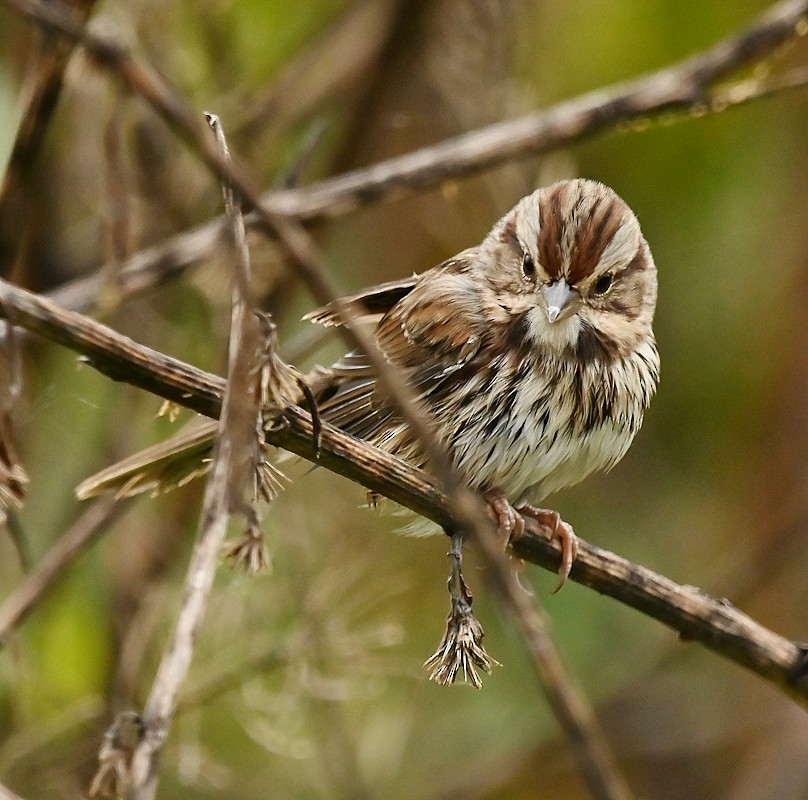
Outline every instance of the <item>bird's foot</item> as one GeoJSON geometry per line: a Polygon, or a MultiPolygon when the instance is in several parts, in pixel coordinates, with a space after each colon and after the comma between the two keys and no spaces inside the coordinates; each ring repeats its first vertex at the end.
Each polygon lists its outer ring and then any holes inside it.
{"type": "Polygon", "coordinates": [[[558,571],[560,578],[559,582],[551,593],[556,593],[566,582],[578,552],[578,539],[571,526],[561,519],[560,515],[554,510],[538,508],[530,505],[525,505],[513,510],[521,515],[535,519],[541,526],[552,528],[551,538],[559,541],[561,549],[561,561],[558,571]]]}
{"type": "MultiPolygon", "coordinates": [[[[483,492],[483,498],[486,502],[490,515],[497,525],[497,531],[502,539],[503,549],[507,548],[512,540],[521,536],[524,531],[524,520],[522,516],[511,504],[502,490],[494,489],[483,492]]],[[[524,566],[524,560],[510,552],[509,558],[513,573],[519,586],[527,594],[532,596],[533,592],[522,583],[522,574],[524,566]]]]}
{"type": "Polygon", "coordinates": [[[491,489],[483,493],[483,498],[487,504],[489,513],[496,524],[499,532],[505,539],[504,545],[507,546],[512,538],[518,538],[524,531],[524,521],[521,515],[511,504],[502,490],[498,489],[491,489]]]}

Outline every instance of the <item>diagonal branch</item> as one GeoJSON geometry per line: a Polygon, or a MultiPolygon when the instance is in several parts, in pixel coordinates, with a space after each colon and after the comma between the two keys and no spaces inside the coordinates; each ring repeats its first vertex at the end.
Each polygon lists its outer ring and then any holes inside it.
{"type": "MultiPolygon", "coordinates": [[[[335,216],[372,203],[384,202],[514,160],[548,152],[617,127],[620,123],[649,119],[672,112],[699,114],[718,112],[776,92],[805,86],[808,82],[806,71],[797,69],[784,76],[747,80],[725,86],[718,83],[740,68],[760,62],[787,42],[808,33],[808,0],[787,0],[771,7],[744,31],[725,38],[708,49],[651,74],[576,97],[529,115],[491,125],[391,159],[302,187],[268,191],[259,198],[268,210],[306,222],[335,216]]],[[[223,216],[134,254],[121,270],[121,292],[129,293],[143,290],[205,259],[215,246],[224,227],[223,216]]],[[[71,281],[52,295],[61,305],[78,310],[90,308],[101,283],[96,275],[71,281]]],[[[5,0],[20,12],[33,14],[38,4],[24,0],[5,0]]],[[[256,228],[259,219],[252,213],[245,218],[248,228],[256,228]]]]}
{"type": "Polygon", "coordinates": [[[808,34],[808,0],[786,0],[772,6],[744,31],[727,37],[706,50],[669,67],[631,81],[610,86],[558,104],[546,110],[481,128],[364,169],[360,169],[299,189],[269,192],[264,198],[265,205],[276,212],[306,220],[343,213],[369,203],[390,199],[452,179],[465,176],[511,161],[567,145],[615,126],[619,122],[643,119],[674,111],[700,113],[725,109],[731,104],[723,93],[719,104],[712,108],[712,90],[718,81],[742,67],[755,63],[789,40],[808,34]]]}
{"type": "MultiPolygon", "coordinates": [[[[632,562],[582,541],[569,579],[590,587],[629,606],[677,631],[683,640],[696,642],[763,677],[808,709],[808,647],[774,633],[725,601],[716,599],[693,587],[683,586],[632,562]]],[[[52,302],[0,280],[0,313],[14,323],[86,356],[98,370],[212,417],[219,415],[224,379],[133,342],[101,324],[80,315],[56,308],[52,302]],[[148,363],[155,354],[159,356],[151,370],[148,363]]],[[[268,433],[269,441],[329,470],[346,477],[405,506],[445,527],[456,525],[445,496],[426,473],[323,422],[320,456],[315,452],[311,417],[293,405],[283,414],[286,425],[268,433]]],[[[526,519],[526,534],[512,543],[513,552],[521,558],[555,572],[561,550],[549,531],[526,519]]]]}
{"type": "MultiPolygon", "coordinates": [[[[8,275],[18,255],[19,242],[25,240],[25,232],[30,227],[32,218],[31,199],[26,181],[39,156],[64,84],[64,74],[76,43],[60,38],[47,37],[37,45],[39,50],[35,73],[27,80],[25,105],[0,187],[0,275],[8,275]]],[[[85,21],[89,16],[97,0],[82,0],[74,4],[78,20],[85,21]]]]}
{"type": "Polygon", "coordinates": [[[128,502],[113,502],[107,497],[99,502],[92,504],[56,542],[30,573],[26,575],[21,584],[0,603],[0,647],[4,646],[10,636],[33,609],[38,601],[53,587],[58,578],[66,572],[70,564],[101,536],[106,533],[112,523],[129,506],[128,502]]]}

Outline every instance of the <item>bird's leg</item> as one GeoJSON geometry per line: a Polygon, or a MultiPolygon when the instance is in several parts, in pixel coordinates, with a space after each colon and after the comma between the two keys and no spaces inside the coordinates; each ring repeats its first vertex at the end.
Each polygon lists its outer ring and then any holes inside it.
{"type": "Polygon", "coordinates": [[[438,650],[423,665],[429,672],[430,679],[442,685],[452,685],[458,676],[478,689],[483,685],[478,670],[490,673],[498,663],[488,655],[482,644],[484,630],[472,611],[473,597],[464,579],[462,571],[462,547],[464,539],[462,532],[446,530],[451,540],[451,548],[448,554],[450,561],[450,573],[448,584],[451,601],[446,630],[438,650]]]}
{"type": "Polygon", "coordinates": [[[552,593],[556,593],[564,584],[569,575],[578,551],[578,539],[571,526],[561,519],[560,515],[554,510],[538,508],[530,505],[525,505],[515,510],[520,514],[534,519],[541,525],[552,529],[551,538],[559,541],[561,548],[561,561],[558,571],[560,578],[559,582],[552,593]]]}
{"type": "MultiPolygon", "coordinates": [[[[521,536],[524,531],[524,519],[510,503],[502,490],[498,489],[492,489],[483,493],[483,498],[486,502],[489,513],[497,525],[497,532],[502,538],[502,545],[505,550],[512,540],[521,536]]],[[[522,575],[524,568],[524,561],[513,553],[509,553],[509,560],[518,584],[526,594],[533,596],[532,590],[525,586],[522,580],[522,575]]]]}
{"type": "Polygon", "coordinates": [[[562,520],[557,511],[526,505],[516,508],[511,504],[501,489],[489,489],[482,494],[488,506],[489,512],[497,524],[499,532],[506,537],[506,545],[512,540],[520,537],[524,531],[524,517],[529,517],[535,520],[541,525],[552,529],[551,538],[559,540],[562,555],[558,573],[561,579],[551,593],[556,593],[564,584],[569,575],[578,550],[578,540],[571,526],[562,520]]]}

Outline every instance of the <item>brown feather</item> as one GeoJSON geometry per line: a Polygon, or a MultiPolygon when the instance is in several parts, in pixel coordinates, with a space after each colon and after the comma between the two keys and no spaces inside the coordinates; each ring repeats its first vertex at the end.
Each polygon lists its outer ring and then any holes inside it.
{"type": "MultiPolygon", "coordinates": [[[[628,206],[608,188],[591,180],[562,181],[524,198],[496,224],[484,241],[418,276],[382,284],[344,298],[358,308],[360,319],[377,322],[376,339],[386,358],[400,369],[430,415],[436,435],[473,488],[504,491],[512,502],[537,502],[549,493],[576,483],[594,471],[608,469],[622,457],[636,433],[657,383],[659,363],[651,325],[656,299],[656,271],[650,251],[628,206]],[[570,294],[562,313],[550,316],[545,291],[563,277],[570,294]]],[[[380,392],[365,356],[349,352],[328,370],[318,369],[311,384],[322,419],[422,467],[425,454],[389,399],[380,392]]],[[[176,450],[149,453],[157,467],[129,462],[130,469],[113,473],[106,484],[132,491],[165,484],[166,471],[179,483],[176,450]]],[[[327,326],[340,324],[333,304],[309,313],[305,319],[327,326]]],[[[91,480],[80,487],[87,495],[99,485],[91,480]]],[[[196,471],[205,442],[197,442],[196,471]]]]}
{"type": "MultiPolygon", "coordinates": [[[[354,294],[343,297],[343,301],[360,309],[359,321],[373,322],[378,320],[382,315],[388,311],[400,300],[413,289],[418,276],[414,275],[407,278],[388,282],[367,288],[354,294]]],[[[329,304],[306,314],[302,319],[328,327],[333,327],[341,325],[337,310],[334,304],[329,304]]]]}

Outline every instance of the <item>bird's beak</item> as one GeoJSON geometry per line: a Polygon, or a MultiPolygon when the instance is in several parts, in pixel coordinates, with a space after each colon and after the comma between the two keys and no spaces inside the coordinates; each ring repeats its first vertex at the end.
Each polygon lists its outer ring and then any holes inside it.
{"type": "Polygon", "coordinates": [[[542,294],[546,303],[546,310],[548,319],[550,323],[555,322],[562,312],[578,294],[564,279],[559,279],[551,283],[544,285],[541,289],[542,294]]]}

